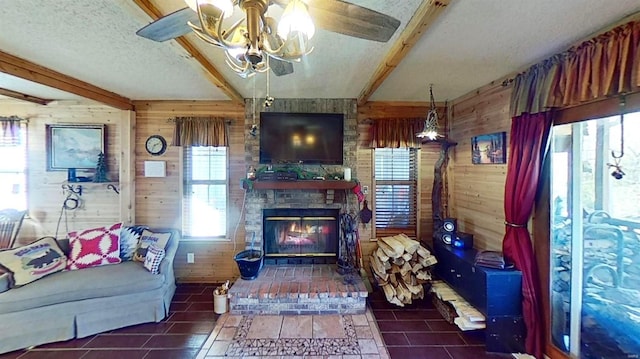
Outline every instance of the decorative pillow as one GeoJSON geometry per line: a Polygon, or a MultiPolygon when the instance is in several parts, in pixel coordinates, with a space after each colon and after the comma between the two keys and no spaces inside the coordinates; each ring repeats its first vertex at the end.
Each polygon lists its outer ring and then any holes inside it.
{"type": "Polygon", "coordinates": [[[18,286],[24,285],[43,277],[56,272],[61,271],[65,268],[67,258],[54,238],[50,237],[45,237],[28,245],[3,251],[0,251],[0,265],[13,274],[13,285],[18,286]]]}
{"type": "Polygon", "coordinates": [[[156,244],[151,244],[147,249],[145,258],[144,263],[144,267],[152,273],[158,275],[159,271],[160,264],[165,255],[165,250],[156,246],[156,244]]]}
{"type": "Polygon", "coordinates": [[[143,226],[123,226],[120,233],[120,257],[122,261],[129,261],[133,260],[133,256],[137,247],[138,242],[144,229],[147,227],[143,226]]]}
{"type": "Polygon", "coordinates": [[[9,273],[4,273],[0,274],[0,293],[4,292],[10,289],[11,287],[11,274],[9,273]]]}
{"type": "Polygon", "coordinates": [[[148,230],[144,230],[141,236],[134,254],[134,261],[144,262],[146,254],[148,248],[151,244],[155,244],[159,249],[164,249],[169,240],[171,233],[155,233],[148,230]]]}
{"type": "Polygon", "coordinates": [[[121,262],[120,255],[120,246],[119,241],[122,223],[117,223],[109,227],[101,227],[89,229],[79,232],[69,232],[69,256],[67,266],[68,271],[109,264],[116,264],[121,262]]]}

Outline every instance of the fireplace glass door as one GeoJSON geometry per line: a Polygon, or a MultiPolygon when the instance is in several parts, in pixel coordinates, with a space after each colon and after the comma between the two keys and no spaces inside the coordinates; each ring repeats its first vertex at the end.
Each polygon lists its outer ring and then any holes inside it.
{"type": "Polygon", "coordinates": [[[337,214],[329,213],[321,213],[317,210],[310,210],[306,213],[296,210],[285,209],[287,210],[265,210],[263,232],[264,230],[265,256],[270,257],[336,257],[337,249],[338,225],[337,214]]]}

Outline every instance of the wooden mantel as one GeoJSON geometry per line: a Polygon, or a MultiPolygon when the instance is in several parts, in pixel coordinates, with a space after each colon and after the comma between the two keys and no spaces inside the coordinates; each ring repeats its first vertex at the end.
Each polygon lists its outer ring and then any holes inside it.
{"type": "MultiPolygon", "coordinates": [[[[308,180],[286,181],[265,181],[255,180],[251,189],[258,190],[345,190],[352,189],[356,186],[356,182],[352,181],[336,180],[308,180]]],[[[243,181],[243,189],[249,189],[247,183],[243,181]]]]}

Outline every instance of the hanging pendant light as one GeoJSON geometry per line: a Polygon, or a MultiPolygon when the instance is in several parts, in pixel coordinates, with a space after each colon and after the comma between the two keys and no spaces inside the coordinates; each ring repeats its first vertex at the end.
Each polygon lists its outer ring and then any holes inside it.
{"type": "Polygon", "coordinates": [[[424,126],[422,131],[416,134],[416,137],[421,138],[425,138],[431,140],[436,140],[437,138],[442,136],[438,134],[438,116],[432,89],[433,85],[431,84],[429,89],[430,93],[430,108],[425,119],[424,126]]]}

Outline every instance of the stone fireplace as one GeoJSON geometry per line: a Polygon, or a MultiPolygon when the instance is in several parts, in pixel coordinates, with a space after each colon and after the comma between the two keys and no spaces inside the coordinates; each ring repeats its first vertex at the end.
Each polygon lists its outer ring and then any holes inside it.
{"type": "Polygon", "coordinates": [[[283,208],[263,209],[263,246],[266,264],[322,264],[335,263],[338,251],[339,235],[339,209],[310,208],[304,209],[283,208]]]}
{"type": "MultiPolygon", "coordinates": [[[[348,189],[310,188],[283,185],[268,189],[255,189],[246,191],[244,222],[246,247],[265,251],[265,265],[257,279],[250,281],[239,279],[234,283],[229,292],[231,314],[363,314],[366,308],[367,290],[359,274],[346,276],[337,272],[335,263],[340,253],[340,215],[343,211],[358,210],[357,198],[348,189]]],[[[276,99],[269,111],[281,112],[344,113],[344,136],[343,149],[343,165],[300,165],[301,169],[317,172],[340,172],[344,166],[351,168],[353,177],[357,179],[357,108],[355,99],[276,99]]],[[[247,133],[259,118],[259,113],[254,119],[252,101],[247,101],[245,105],[245,152],[246,166],[259,167],[259,132],[255,137],[247,133]]]]}
{"type": "MultiPolygon", "coordinates": [[[[250,190],[246,192],[245,217],[245,233],[246,249],[253,242],[253,249],[265,249],[265,244],[261,241],[265,238],[263,210],[282,209],[309,210],[324,209],[339,212],[344,209],[358,209],[357,199],[348,191],[339,190],[289,189],[269,189],[267,190],[250,190]]],[[[357,178],[357,107],[355,99],[276,99],[273,104],[268,110],[276,112],[331,113],[344,113],[344,135],[342,144],[335,144],[343,146],[343,165],[301,165],[302,169],[317,172],[341,172],[343,167],[351,167],[353,178],[357,178]]],[[[255,136],[247,134],[254,123],[259,121],[259,113],[253,118],[253,106],[251,101],[247,101],[245,105],[245,126],[246,130],[245,143],[245,166],[261,167],[259,163],[259,133],[255,136]]],[[[262,99],[258,99],[257,103],[263,103],[262,99]]],[[[256,109],[260,111],[265,109],[256,109]]]]}

